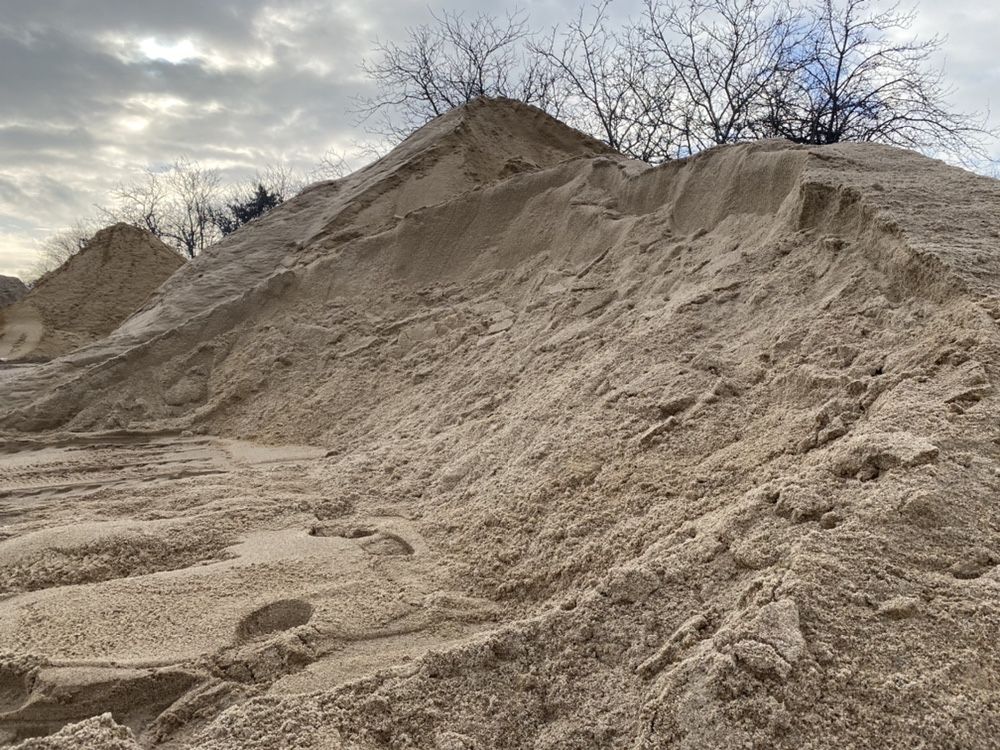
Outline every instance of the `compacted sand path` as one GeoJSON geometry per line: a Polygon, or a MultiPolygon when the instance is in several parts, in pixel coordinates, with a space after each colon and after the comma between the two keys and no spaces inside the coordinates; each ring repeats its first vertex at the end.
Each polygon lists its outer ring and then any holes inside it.
{"type": "MultiPolygon", "coordinates": [[[[207,437],[113,433],[6,442],[0,449],[0,518],[4,523],[0,547],[0,639],[5,651],[28,656],[0,661],[0,731],[7,740],[53,731],[66,723],[108,710],[143,737],[154,738],[175,729],[160,713],[184,695],[202,711],[222,708],[238,694],[254,695],[274,683],[276,692],[292,694],[335,685],[475,631],[489,616],[458,600],[443,606],[434,556],[408,518],[394,515],[341,518],[346,508],[339,499],[322,496],[309,466],[326,451],[305,446],[269,446],[207,437]],[[308,663],[310,672],[295,674],[308,663]]],[[[183,700],[170,715],[185,711],[183,700]]]]}

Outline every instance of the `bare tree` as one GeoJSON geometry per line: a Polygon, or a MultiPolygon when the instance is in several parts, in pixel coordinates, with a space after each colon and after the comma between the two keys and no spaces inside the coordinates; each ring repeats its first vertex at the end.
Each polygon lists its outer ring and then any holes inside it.
{"type": "Polygon", "coordinates": [[[831,143],[843,140],[884,142],[983,164],[984,120],[952,110],[942,72],[931,65],[941,38],[900,40],[913,21],[913,14],[882,8],[881,0],[647,0],[641,25],[610,26],[608,16],[609,0],[600,0],[545,37],[530,32],[524,12],[516,11],[502,18],[483,13],[468,20],[460,14],[432,15],[433,23],[412,28],[405,44],[377,44],[375,60],[363,64],[378,93],[362,105],[365,118],[384,117],[383,133],[398,138],[426,121],[478,96],[505,96],[533,103],[628,155],[651,162],[690,154],[714,145],[777,136],[804,143],[831,143]]]}
{"type": "Polygon", "coordinates": [[[275,161],[269,163],[257,171],[251,183],[262,185],[279,197],[281,202],[288,200],[300,192],[306,185],[306,179],[287,162],[275,161]]]}
{"type": "Polygon", "coordinates": [[[98,207],[98,211],[105,220],[111,222],[124,222],[147,230],[156,236],[162,238],[165,230],[164,218],[168,208],[168,188],[162,172],[146,168],[139,178],[127,183],[120,183],[111,193],[112,207],[98,207]]]}
{"type": "Polygon", "coordinates": [[[113,222],[122,221],[147,230],[190,258],[218,239],[219,233],[214,220],[221,195],[221,180],[217,170],[201,167],[197,162],[181,159],[165,170],[146,169],[137,180],[119,185],[112,193],[113,204],[109,207],[98,207],[99,212],[104,220],[113,222]]]}
{"type": "Polygon", "coordinates": [[[439,15],[432,14],[433,23],[408,29],[405,44],[376,42],[375,59],[362,62],[362,68],[375,85],[378,93],[373,97],[359,100],[359,113],[377,132],[400,139],[429,120],[451,109],[483,96],[514,98],[558,113],[557,92],[554,73],[526,48],[529,36],[526,13],[516,9],[501,17],[484,12],[468,18],[462,13],[444,11],[439,15]]]}
{"type": "Polygon", "coordinates": [[[646,0],[645,31],[647,41],[657,54],[661,68],[674,75],[684,93],[683,111],[677,125],[683,129],[686,149],[690,154],[712,145],[735,142],[759,137],[765,133],[768,112],[766,93],[774,90],[800,63],[797,54],[801,24],[792,8],[783,0],[646,0]]]}
{"type": "Polygon", "coordinates": [[[96,232],[97,228],[94,222],[89,220],[79,220],[72,226],[51,235],[40,243],[38,257],[30,270],[29,275],[31,279],[36,280],[51,271],[61,266],[74,255],[83,249],[96,232]]]}
{"type": "Polygon", "coordinates": [[[331,148],[324,153],[310,173],[310,178],[316,181],[325,180],[336,180],[342,178],[351,171],[346,155],[341,152],[331,148]]]}
{"type": "Polygon", "coordinates": [[[219,174],[217,170],[203,168],[195,162],[180,159],[167,174],[171,198],[171,209],[164,222],[163,236],[170,240],[192,258],[220,237],[214,221],[215,214],[221,195],[219,174]]]}
{"type": "Polygon", "coordinates": [[[775,91],[771,105],[770,125],[774,133],[800,143],[828,144],[842,141],[875,141],[936,152],[982,156],[981,139],[986,133],[981,120],[951,110],[947,102],[950,93],[941,70],[932,66],[932,58],[944,41],[938,36],[927,39],[902,38],[915,19],[914,12],[901,12],[898,5],[881,10],[873,0],[817,0],[811,8],[812,25],[802,43],[804,64],[798,68],[789,85],[775,91]]]}
{"type": "Polygon", "coordinates": [[[565,90],[562,99],[566,121],[583,131],[596,134],[610,146],[621,153],[647,162],[658,162],[676,156],[678,149],[677,77],[668,71],[667,76],[653,66],[639,30],[631,26],[615,31],[608,28],[607,9],[611,0],[601,0],[591,8],[593,14],[589,19],[584,9],[560,31],[557,27],[545,41],[532,43],[531,50],[548,62],[558,74],[555,84],[565,90]]]}

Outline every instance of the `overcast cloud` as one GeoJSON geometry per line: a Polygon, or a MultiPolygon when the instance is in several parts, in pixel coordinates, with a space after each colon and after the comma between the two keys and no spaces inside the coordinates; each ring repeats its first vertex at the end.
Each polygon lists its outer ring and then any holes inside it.
{"type": "MultiPolygon", "coordinates": [[[[351,112],[351,98],[367,88],[357,66],[375,38],[400,39],[406,26],[427,20],[427,4],[405,0],[348,3],[317,0],[0,0],[0,273],[23,275],[34,261],[38,240],[92,213],[114,185],[146,167],[161,165],[183,156],[217,167],[233,178],[249,175],[265,163],[282,160],[306,172],[328,148],[348,151],[365,136],[351,112]]],[[[1000,59],[995,50],[1000,10],[984,0],[923,0],[916,32],[948,34],[944,61],[956,88],[955,105],[973,112],[1000,105],[1000,59]]],[[[574,11],[576,0],[523,3],[536,27],[548,27],[574,11]]],[[[448,9],[496,9],[496,4],[469,0],[447,4],[448,9]]],[[[639,12],[639,0],[617,0],[614,11],[622,16],[639,12]]]]}

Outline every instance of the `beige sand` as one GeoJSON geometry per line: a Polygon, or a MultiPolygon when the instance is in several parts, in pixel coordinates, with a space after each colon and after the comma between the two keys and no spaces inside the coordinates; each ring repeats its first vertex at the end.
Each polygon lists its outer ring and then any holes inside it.
{"type": "Polygon", "coordinates": [[[149,232],[124,224],[116,224],[97,233],[84,249],[58,268],[42,277],[24,298],[0,311],[0,360],[47,359],[61,355],[108,335],[139,307],[159,285],[183,264],[183,259],[149,232]]]}
{"type": "Polygon", "coordinates": [[[1000,373],[1000,184],[903,151],[872,145],[802,148],[774,142],[722,148],[655,169],[617,157],[528,107],[485,100],[437,119],[377,164],[338,182],[321,184],[188,264],[113,335],[61,360],[10,371],[0,382],[8,440],[0,458],[0,580],[8,594],[0,602],[0,730],[23,748],[663,748],[993,747],[1000,732],[1000,407],[993,384],[1000,373]]]}
{"type": "Polygon", "coordinates": [[[14,303],[20,299],[28,293],[28,288],[19,278],[10,276],[0,275],[0,307],[4,307],[14,303]]]}

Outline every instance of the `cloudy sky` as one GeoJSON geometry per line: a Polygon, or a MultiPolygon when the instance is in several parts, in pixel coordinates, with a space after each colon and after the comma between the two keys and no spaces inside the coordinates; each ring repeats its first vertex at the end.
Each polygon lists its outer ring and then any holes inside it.
{"type": "MultiPolygon", "coordinates": [[[[352,97],[367,92],[359,64],[375,38],[400,39],[406,26],[426,21],[429,7],[424,0],[339,1],[333,0],[0,0],[0,273],[24,274],[34,261],[40,239],[94,213],[93,206],[106,201],[108,189],[146,167],[157,167],[183,156],[219,168],[232,178],[251,174],[256,167],[280,159],[305,171],[329,148],[347,151],[366,136],[352,113],[352,97]]],[[[955,104],[970,111],[1000,106],[1000,55],[995,54],[1000,10],[988,0],[922,0],[917,33],[947,33],[944,62],[956,88],[955,104]]],[[[535,27],[544,28],[569,16],[579,4],[578,0],[522,2],[535,27]]],[[[463,10],[498,7],[483,0],[463,0],[430,7],[463,10]]],[[[615,14],[637,14],[640,0],[615,0],[615,14]]]]}

